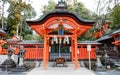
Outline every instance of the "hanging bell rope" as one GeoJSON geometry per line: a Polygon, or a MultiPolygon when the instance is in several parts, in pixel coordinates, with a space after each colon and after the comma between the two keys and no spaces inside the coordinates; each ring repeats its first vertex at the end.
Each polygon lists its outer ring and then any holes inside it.
{"type": "Polygon", "coordinates": [[[51,44],[54,44],[54,41],[52,37],[51,42],[51,44]]]}
{"type": "Polygon", "coordinates": [[[63,43],[62,42],[62,38],[59,38],[59,44],[63,43]]]}

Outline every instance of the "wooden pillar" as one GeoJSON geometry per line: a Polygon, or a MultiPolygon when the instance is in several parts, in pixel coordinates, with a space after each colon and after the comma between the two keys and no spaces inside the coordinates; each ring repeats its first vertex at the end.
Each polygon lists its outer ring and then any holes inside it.
{"type": "Polygon", "coordinates": [[[46,32],[45,30],[44,39],[44,43],[43,56],[43,69],[46,70],[46,65],[47,61],[46,57],[47,58],[46,54],[47,52],[47,41],[46,32]]]}
{"type": "Polygon", "coordinates": [[[46,53],[46,59],[48,63],[49,59],[49,38],[47,38],[47,39],[46,43],[47,41],[46,53]]]}
{"type": "Polygon", "coordinates": [[[74,49],[73,45],[74,47],[73,43],[73,39],[72,37],[71,44],[71,58],[73,62],[74,60],[74,50],[73,47],[74,49]]]}
{"type": "Polygon", "coordinates": [[[36,57],[37,61],[39,58],[39,44],[37,44],[36,48],[37,46],[37,52],[36,55],[37,53],[36,57]]]}
{"type": "Polygon", "coordinates": [[[75,42],[74,40],[75,44],[75,69],[78,69],[78,60],[77,51],[78,53],[77,44],[77,38],[76,34],[74,38],[75,42]]]}
{"type": "Polygon", "coordinates": [[[1,39],[0,41],[0,54],[4,53],[3,52],[2,47],[1,39]]]}

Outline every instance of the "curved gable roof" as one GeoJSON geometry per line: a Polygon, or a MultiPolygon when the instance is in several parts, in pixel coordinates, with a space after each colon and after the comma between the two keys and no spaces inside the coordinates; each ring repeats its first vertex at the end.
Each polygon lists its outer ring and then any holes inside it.
{"type": "Polygon", "coordinates": [[[78,23],[90,24],[88,25],[96,23],[94,21],[90,21],[82,19],[79,15],[80,14],[78,14],[74,12],[68,11],[67,9],[67,5],[65,1],[62,0],[57,2],[59,3],[57,4],[54,11],[50,12],[47,13],[42,15],[39,19],[36,20],[26,21],[28,24],[37,23],[42,23],[52,16],[56,16],[54,15],[61,16],[66,16],[74,18],[78,23]]]}
{"type": "Polygon", "coordinates": [[[71,12],[67,10],[62,11],[58,10],[55,10],[55,11],[50,12],[42,15],[39,19],[30,21],[25,21],[28,23],[41,23],[45,21],[47,19],[52,16],[58,15],[62,16],[65,15],[66,16],[75,18],[78,22],[79,23],[92,24],[96,23],[94,21],[86,20],[83,19],[79,16],[80,15],[74,12],[71,12]]]}

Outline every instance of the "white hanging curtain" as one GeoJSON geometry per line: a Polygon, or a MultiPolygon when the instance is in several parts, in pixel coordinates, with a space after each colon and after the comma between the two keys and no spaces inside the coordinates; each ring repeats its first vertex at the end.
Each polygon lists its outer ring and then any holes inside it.
{"type": "Polygon", "coordinates": [[[54,39],[53,39],[56,44],[58,43],[58,40],[56,36],[54,36],[54,39]]]}
{"type": "Polygon", "coordinates": [[[65,43],[69,44],[69,37],[67,36],[66,35],[63,41],[64,45],[65,43]]]}

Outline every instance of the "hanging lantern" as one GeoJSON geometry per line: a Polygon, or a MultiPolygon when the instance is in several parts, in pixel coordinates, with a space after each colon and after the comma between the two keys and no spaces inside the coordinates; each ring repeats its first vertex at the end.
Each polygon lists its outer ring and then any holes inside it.
{"type": "Polygon", "coordinates": [[[69,44],[69,37],[67,36],[66,35],[63,41],[64,45],[65,43],[69,44]]]}
{"type": "Polygon", "coordinates": [[[58,40],[56,36],[54,36],[53,40],[57,45],[58,41],[58,40]]]}
{"type": "Polygon", "coordinates": [[[58,35],[62,36],[63,34],[64,36],[64,30],[63,25],[59,25],[58,30],[58,35]]]}

